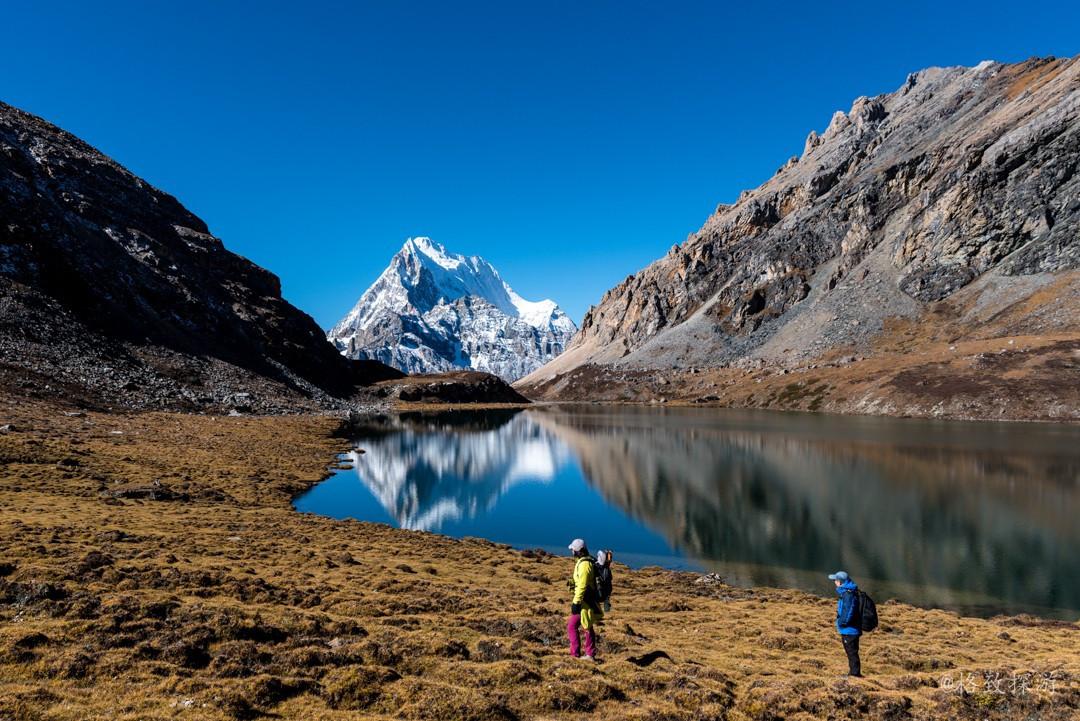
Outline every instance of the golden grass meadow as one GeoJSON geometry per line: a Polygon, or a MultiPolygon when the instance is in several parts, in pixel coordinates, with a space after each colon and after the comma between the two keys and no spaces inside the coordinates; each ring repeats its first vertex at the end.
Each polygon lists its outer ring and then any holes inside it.
{"type": "Polygon", "coordinates": [[[224,417],[170,413],[102,414],[7,398],[2,410],[11,427],[0,439],[0,716],[15,720],[172,719],[628,719],[1075,719],[1080,711],[1080,625],[1025,616],[979,619],[878,599],[882,626],[863,638],[864,679],[847,679],[844,655],[832,623],[835,602],[797,591],[703,583],[692,573],[617,567],[612,611],[605,621],[596,665],[569,658],[564,634],[572,560],[473,539],[464,540],[296,513],[290,499],[320,480],[349,443],[337,433],[341,420],[332,416],[224,417]]]}

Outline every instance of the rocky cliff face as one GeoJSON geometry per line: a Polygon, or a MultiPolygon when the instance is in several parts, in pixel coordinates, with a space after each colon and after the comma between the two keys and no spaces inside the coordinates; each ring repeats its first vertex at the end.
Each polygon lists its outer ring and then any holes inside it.
{"type": "MultiPolygon", "coordinates": [[[[810,132],[802,156],[789,159],[762,187],[744,192],[733,206],[720,206],[700,230],[659,260],[607,292],[585,318],[579,333],[563,357],[522,381],[525,388],[548,383],[548,395],[569,395],[550,383],[562,374],[587,366],[645,369],[716,368],[749,361],[795,366],[839,348],[865,354],[894,319],[915,319],[965,289],[976,305],[1029,297],[1058,274],[1080,268],[1080,59],[1039,59],[1014,65],[985,62],[974,68],[933,68],[912,74],[896,92],[855,101],[849,112],[837,112],[824,133],[810,132]]],[[[1077,327],[1074,313],[1040,325],[1043,332],[1077,327]]]]}
{"type": "Polygon", "coordinates": [[[327,335],[341,352],[351,358],[377,360],[410,373],[430,373],[462,368],[490,372],[510,381],[519,378],[559,355],[577,328],[571,319],[551,300],[532,302],[524,300],[501,278],[495,268],[481,258],[454,254],[427,238],[408,239],[375,283],[363,294],[354,308],[327,335]]]}
{"type": "Polygon", "coordinates": [[[348,393],[366,371],[343,359],[326,340],[314,320],[282,299],[278,277],[224,248],[203,223],[173,197],[147,184],[79,139],[37,117],[0,102],[0,283],[4,289],[0,310],[0,367],[6,379],[32,391],[104,397],[109,403],[157,406],[190,406],[226,404],[237,395],[245,406],[276,389],[305,396],[348,393]]]}

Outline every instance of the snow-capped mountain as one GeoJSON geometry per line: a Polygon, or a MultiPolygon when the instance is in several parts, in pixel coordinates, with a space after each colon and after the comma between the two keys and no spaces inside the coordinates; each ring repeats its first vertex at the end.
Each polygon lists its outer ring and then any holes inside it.
{"type": "Polygon", "coordinates": [[[491,264],[479,257],[454,254],[426,237],[408,239],[383,273],[327,336],[340,352],[350,358],[378,360],[410,373],[437,372],[460,368],[491,372],[510,382],[527,374],[559,355],[576,331],[575,323],[551,300],[527,301],[512,290],[491,264]]]}

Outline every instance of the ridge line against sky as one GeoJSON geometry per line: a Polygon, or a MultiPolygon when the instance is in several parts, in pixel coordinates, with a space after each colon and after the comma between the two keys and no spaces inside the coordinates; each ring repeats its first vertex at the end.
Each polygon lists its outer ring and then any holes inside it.
{"type": "Polygon", "coordinates": [[[328,328],[348,311],[408,236],[429,236],[454,252],[485,257],[524,298],[552,298],[578,323],[603,292],[684,240],[717,206],[766,181],[789,156],[800,154],[807,132],[825,129],[834,110],[848,110],[856,97],[894,91],[910,72],[937,65],[974,65],[985,59],[1014,63],[1036,55],[1072,56],[1080,52],[1080,4],[984,2],[977,11],[940,2],[881,7],[841,2],[811,11],[791,2],[758,7],[699,2],[457,3],[231,2],[63,2],[5,8],[4,78],[0,100],[42,116],[88,142],[192,209],[232,249],[281,276],[286,297],[328,328]]]}

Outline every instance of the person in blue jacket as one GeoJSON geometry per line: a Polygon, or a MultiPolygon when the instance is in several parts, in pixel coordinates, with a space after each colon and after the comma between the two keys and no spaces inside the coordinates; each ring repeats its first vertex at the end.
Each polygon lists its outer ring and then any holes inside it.
{"type": "Polygon", "coordinates": [[[839,571],[827,577],[834,581],[839,597],[837,605],[836,627],[841,637],[849,665],[849,677],[861,677],[861,665],[859,655],[859,642],[862,631],[858,587],[845,571],[839,571]]]}

